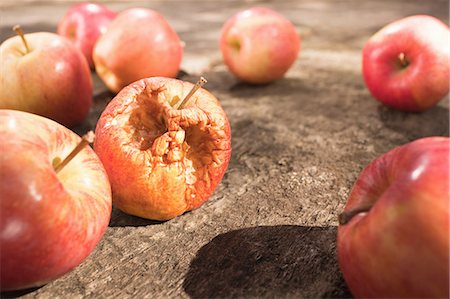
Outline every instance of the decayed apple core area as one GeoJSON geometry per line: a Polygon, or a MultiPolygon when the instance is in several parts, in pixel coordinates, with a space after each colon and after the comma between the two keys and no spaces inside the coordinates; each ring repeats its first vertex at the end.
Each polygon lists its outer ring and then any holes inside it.
{"type": "Polygon", "coordinates": [[[112,184],[114,202],[118,208],[129,214],[156,220],[167,220],[200,206],[213,192],[227,168],[231,151],[230,127],[225,114],[217,99],[204,89],[198,90],[181,110],[177,108],[194,85],[174,79],[154,78],[139,81],[124,89],[109,105],[102,116],[97,127],[94,147],[100,158],[104,163],[112,184]]]}

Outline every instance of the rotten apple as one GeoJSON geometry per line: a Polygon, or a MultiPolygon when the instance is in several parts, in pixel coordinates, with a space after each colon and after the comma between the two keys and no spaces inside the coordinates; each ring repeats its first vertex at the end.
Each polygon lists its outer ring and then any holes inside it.
{"type": "Polygon", "coordinates": [[[358,298],[449,298],[449,167],[450,141],[449,137],[427,137],[407,144],[394,149],[376,159],[363,170],[353,187],[344,211],[340,216],[337,245],[339,263],[345,279],[353,295],[358,298]]]}
{"type": "Polygon", "coordinates": [[[94,149],[103,163],[110,179],[113,192],[113,203],[121,210],[129,214],[156,220],[168,220],[200,206],[213,192],[225,173],[231,155],[231,144],[230,127],[226,115],[219,102],[212,94],[200,87],[201,81],[195,85],[175,79],[154,77],[138,81],[123,89],[109,104],[98,121],[94,149]]]}

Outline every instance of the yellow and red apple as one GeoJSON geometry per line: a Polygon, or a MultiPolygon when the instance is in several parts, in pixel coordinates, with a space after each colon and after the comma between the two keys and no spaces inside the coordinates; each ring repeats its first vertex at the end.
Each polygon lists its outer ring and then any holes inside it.
{"type": "Polygon", "coordinates": [[[153,10],[141,8],[132,8],[121,12],[110,24],[106,33],[101,36],[95,45],[93,57],[97,73],[111,91],[117,93],[124,87],[140,79],[155,76],[174,77],[178,74],[183,54],[183,47],[177,34],[162,15],[153,10]]]}
{"type": "Polygon", "coordinates": [[[97,3],[83,2],[74,5],[67,11],[58,24],[57,33],[71,40],[78,49],[80,49],[92,69],[94,66],[92,55],[93,49],[96,42],[100,35],[106,32],[108,26],[112,19],[114,19],[117,14],[104,5],[97,3]]]}
{"type": "Polygon", "coordinates": [[[109,104],[99,119],[96,129],[96,139],[93,147],[104,165],[109,177],[113,192],[113,203],[124,212],[145,218],[157,220],[168,220],[200,206],[213,192],[225,173],[231,155],[231,144],[230,127],[225,113],[216,97],[204,89],[199,89],[185,103],[183,99],[194,86],[190,83],[168,78],[154,77],[138,81],[123,89],[109,104]]]}
{"type": "Polygon", "coordinates": [[[283,77],[298,57],[300,50],[300,36],[291,22],[282,15],[275,11],[268,8],[260,7],[255,7],[240,12],[234,15],[226,21],[222,28],[220,39],[220,47],[225,64],[234,75],[241,80],[249,83],[258,84],[264,84],[274,81],[283,77]]]}
{"type": "Polygon", "coordinates": [[[0,157],[0,275],[0,285],[2,291],[40,286],[65,274],[83,261],[99,242],[109,222],[112,202],[111,197],[111,188],[105,171],[99,159],[90,147],[85,147],[67,164],[62,169],[63,161],[81,141],[80,137],[68,129],[49,119],[29,113],[13,110],[0,110],[0,142],[2,149],[0,157]]]}
{"type": "Polygon", "coordinates": [[[0,109],[11,109],[29,112],[50,118],[66,126],[72,126],[83,121],[88,114],[92,103],[92,94],[93,88],[90,70],[87,62],[80,51],[67,39],[53,33],[42,32],[24,34],[25,44],[19,35],[8,39],[0,45],[0,109]]]}

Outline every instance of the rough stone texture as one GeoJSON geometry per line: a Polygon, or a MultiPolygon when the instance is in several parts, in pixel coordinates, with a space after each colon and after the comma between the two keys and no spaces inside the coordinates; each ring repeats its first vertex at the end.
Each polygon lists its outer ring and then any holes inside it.
{"type": "MultiPolygon", "coordinates": [[[[449,1],[358,1],[312,1],[156,1],[111,3],[110,7],[118,11],[135,6],[154,8],[164,14],[186,43],[185,57],[180,78],[194,82],[201,73],[210,81],[205,87],[218,97],[227,113],[232,127],[233,153],[227,173],[215,193],[201,208],[170,221],[160,223],[129,216],[117,210],[113,211],[110,226],[101,242],[87,260],[67,275],[41,288],[1,295],[43,298],[215,298],[282,298],[351,297],[337,265],[335,250],[337,217],[359,172],[375,157],[397,146],[421,137],[435,135],[449,136],[449,111],[448,98],[429,111],[419,114],[407,114],[383,107],[373,100],[365,86],[360,71],[360,54],[365,41],[376,31],[389,22],[411,14],[431,14],[448,23],[449,1]],[[262,5],[274,8],[292,20],[302,36],[302,53],[284,80],[268,85],[256,87],[237,82],[221,62],[218,41],[221,24],[237,10],[253,5],[262,5]]],[[[3,0],[1,6],[1,41],[12,35],[8,28],[20,22],[27,32],[43,30],[54,31],[57,22],[71,2],[20,2],[3,0]]],[[[96,120],[107,103],[114,95],[108,92],[94,73],[95,104],[89,119],[74,130],[80,134],[95,127],[96,120]]]]}

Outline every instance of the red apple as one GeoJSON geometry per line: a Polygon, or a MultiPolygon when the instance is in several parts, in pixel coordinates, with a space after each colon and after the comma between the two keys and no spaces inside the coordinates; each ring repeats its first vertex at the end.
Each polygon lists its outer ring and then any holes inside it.
{"type": "Polygon", "coordinates": [[[222,29],[220,39],[220,47],[224,61],[232,73],[241,80],[255,84],[262,84],[271,82],[284,76],[284,75],[296,60],[300,50],[300,37],[292,23],[283,16],[276,12],[270,9],[261,7],[255,7],[240,12],[228,19],[222,29]]]}
{"type": "Polygon", "coordinates": [[[230,128],[226,115],[219,102],[213,95],[204,89],[200,89],[193,94],[185,96],[193,87],[191,83],[169,78],[155,77],[141,80],[123,89],[109,104],[99,119],[96,129],[96,139],[93,147],[104,165],[109,177],[113,192],[113,203],[124,212],[145,218],[157,220],[168,220],[200,206],[212,194],[225,172],[230,158],[231,148],[230,128]],[[188,100],[181,104],[184,97],[188,100]]]}
{"type": "Polygon", "coordinates": [[[44,32],[25,34],[23,41],[20,36],[11,37],[0,45],[0,109],[10,109],[26,111],[50,118],[66,126],[72,126],[83,121],[89,112],[92,102],[92,80],[89,67],[81,52],[67,39],[56,34],[44,32]]]}
{"type": "Polygon", "coordinates": [[[100,35],[106,32],[107,27],[111,20],[115,18],[116,14],[104,5],[96,3],[83,2],[72,6],[66,13],[60,21],[57,28],[57,33],[68,38],[74,43],[76,47],[80,49],[87,60],[92,69],[94,66],[92,55],[93,49],[96,42],[100,35]]]}
{"type": "Polygon", "coordinates": [[[109,222],[111,210],[111,191],[107,176],[99,159],[90,147],[85,147],[63,168],[61,163],[80,142],[81,138],[68,129],[49,119],[25,112],[10,110],[0,110],[0,143],[2,147],[0,175],[0,285],[2,291],[39,286],[59,277],[82,262],[94,248],[101,238],[109,222]]]}
{"type": "Polygon", "coordinates": [[[392,150],[373,161],[360,175],[352,190],[343,214],[341,214],[337,240],[338,260],[345,279],[353,295],[357,298],[449,298],[449,169],[450,139],[446,137],[430,137],[420,139],[392,150]]]}
{"type": "Polygon", "coordinates": [[[376,99],[386,105],[403,111],[416,112],[424,111],[435,105],[449,93],[450,68],[450,53],[449,49],[450,31],[448,26],[434,17],[423,15],[416,15],[396,21],[384,27],[369,39],[363,50],[363,74],[366,85],[376,99]]]}
{"type": "Polygon", "coordinates": [[[93,57],[97,73],[110,90],[117,93],[124,87],[140,79],[154,76],[175,77],[178,73],[182,59],[183,49],[179,37],[163,16],[152,10],[140,8],[132,8],[121,12],[110,24],[106,33],[100,37],[94,49],[93,57]]]}

